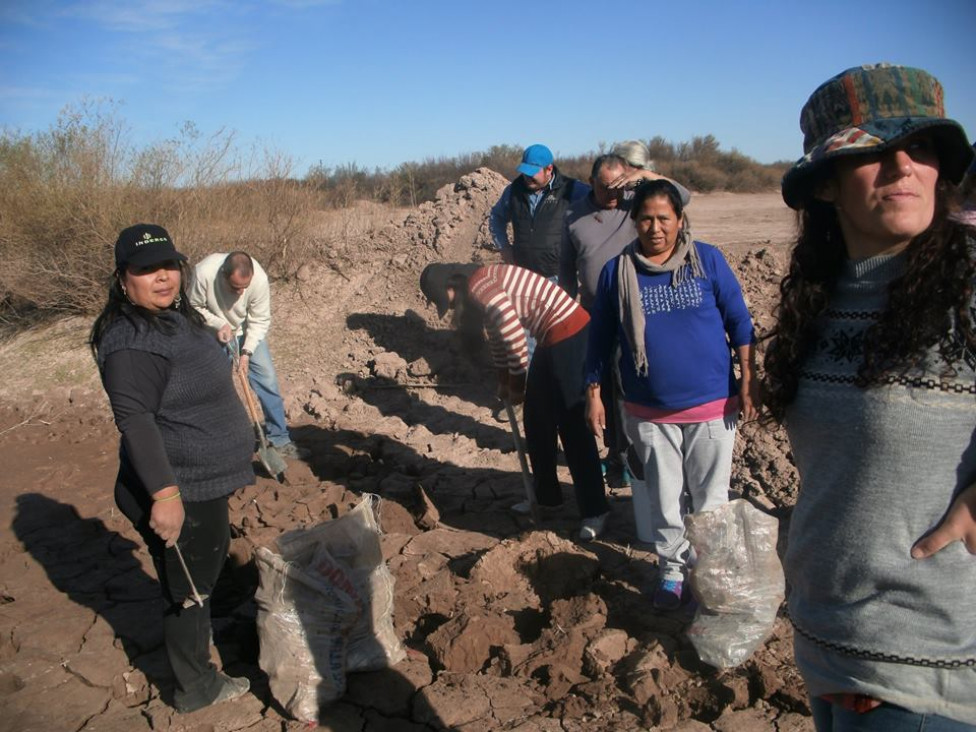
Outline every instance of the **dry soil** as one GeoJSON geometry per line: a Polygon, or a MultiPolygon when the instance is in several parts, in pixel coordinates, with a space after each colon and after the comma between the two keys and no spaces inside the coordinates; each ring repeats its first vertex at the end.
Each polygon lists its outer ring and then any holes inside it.
{"type": "MultiPolygon", "coordinates": [[[[0,527],[0,731],[123,730],[267,731],[310,728],[287,718],[258,665],[253,551],[273,544],[280,533],[343,515],[366,493],[379,494],[384,556],[396,580],[394,625],[409,653],[394,669],[349,675],[346,696],[323,711],[319,729],[340,731],[651,730],[811,730],[804,690],[792,660],[790,624],[781,616],[761,649],[739,668],[721,671],[701,663],[685,632],[692,612],[657,613],[648,600],[655,576],[655,556],[635,541],[629,491],[614,491],[608,533],[596,542],[580,545],[568,474],[562,467],[567,500],[560,513],[538,525],[508,510],[524,493],[511,433],[494,418],[491,369],[460,357],[452,333],[419,296],[418,273],[431,261],[498,261],[488,242],[486,213],[506,181],[484,168],[441,190],[436,201],[411,210],[374,210],[378,222],[366,236],[341,241],[275,288],[271,343],[295,440],[312,451],[308,461],[290,461],[285,485],[264,477],[232,498],[232,559],[215,595],[214,656],[231,674],[249,676],[253,690],[239,701],[180,717],[165,703],[172,686],[161,645],[158,595],[148,554],[111,499],[119,439],[84,343],[88,322],[68,321],[0,343],[0,527]]],[[[720,246],[738,274],[760,331],[766,329],[794,223],[777,193],[696,195],[688,210],[697,237],[720,246]]],[[[741,427],[731,491],[778,517],[784,530],[797,486],[783,434],[741,427]]]]}

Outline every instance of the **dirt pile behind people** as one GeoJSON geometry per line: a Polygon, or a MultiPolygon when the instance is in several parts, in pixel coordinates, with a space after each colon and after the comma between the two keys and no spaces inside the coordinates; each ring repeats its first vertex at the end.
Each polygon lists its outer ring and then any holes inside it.
{"type": "MultiPolygon", "coordinates": [[[[654,613],[647,599],[655,578],[654,556],[635,541],[629,491],[614,492],[607,535],[593,544],[579,544],[568,472],[560,468],[567,500],[563,509],[537,527],[508,508],[524,497],[519,465],[507,425],[494,419],[493,371],[485,356],[475,360],[462,354],[453,333],[424,302],[417,285],[420,271],[430,261],[495,261],[485,217],[507,182],[492,170],[478,169],[415,210],[373,208],[374,224],[366,235],[331,240],[328,253],[304,264],[295,280],[274,287],[271,342],[295,439],[313,452],[308,462],[290,462],[286,486],[266,478],[232,498],[232,565],[216,593],[215,654],[233,673],[250,676],[253,691],[242,702],[179,718],[166,704],[169,686],[148,555],[111,500],[118,437],[81,340],[84,323],[46,338],[25,336],[0,347],[0,363],[16,374],[0,391],[0,456],[8,468],[0,490],[3,525],[12,528],[0,537],[0,695],[10,729],[289,729],[257,665],[254,551],[283,533],[345,514],[367,493],[379,494],[384,556],[396,580],[394,625],[409,654],[394,669],[349,675],[346,696],[323,712],[324,730],[626,730],[635,729],[808,730],[804,692],[792,662],[791,629],[782,617],[759,652],[741,668],[721,672],[701,664],[684,633],[691,612],[654,613]]],[[[787,210],[773,196],[696,195],[690,208],[698,237],[721,246],[739,276],[760,330],[767,328],[791,225],[787,210]]],[[[783,436],[746,425],[736,452],[732,490],[785,519],[795,496],[795,478],[783,436]]]]}

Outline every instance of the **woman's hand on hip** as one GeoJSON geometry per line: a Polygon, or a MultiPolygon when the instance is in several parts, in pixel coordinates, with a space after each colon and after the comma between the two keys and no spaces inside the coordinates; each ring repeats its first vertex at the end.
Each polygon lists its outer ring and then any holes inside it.
{"type": "Polygon", "coordinates": [[[925,559],[937,553],[954,541],[962,541],[971,555],[976,555],[976,483],[973,483],[956,497],[946,515],[934,530],[917,542],[911,549],[911,556],[916,559],[925,559]]]}
{"type": "Polygon", "coordinates": [[[177,540],[180,535],[185,516],[184,509],[178,490],[173,491],[177,486],[168,486],[154,495],[150,515],[149,526],[165,543],[168,548],[175,545],[177,540]]]}

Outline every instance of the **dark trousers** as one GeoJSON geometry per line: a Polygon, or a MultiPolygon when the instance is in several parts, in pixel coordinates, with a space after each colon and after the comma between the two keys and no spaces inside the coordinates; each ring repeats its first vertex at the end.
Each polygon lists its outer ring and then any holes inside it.
{"type": "MultiPolygon", "coordinates": [[[[204,600],[203,607],[193,604],[184,608],[184,600],[192,597],[192,592],[174,549],[165,547],[164,543],[148,526],[152,501],[141,487],[131,488],[121,481],[116,484],[115,496],[118,507],[132,523],[147,544],[154,563],[165,603],[163,614],[164,643],[176,682],[174,704],[177,709],[189,711],[208,705],[216,698],[223,683],[210,659],[211,622],[209,598],[204,600]]],[[[227,556],[230,542],[227,497],[201,502],[184,502],[185,518],[178,543],[199,595],[211,595],[227,556]]]]}
{"type": "Polygon", "coordinates": [[[551,346],[538,346],[528,370],[524,414],[527,451],[531,461],[537,500],[540,505],[553,506],[562,503],[562,495],[557,476],[557,436],[561,441],[573,481],[577,503],[582,518],[590,518],[607,512],[609,507],[605,494],[596,439],[586,426],[583,376],[588,326],[572,336],[551,346]]]}
{"type": "Polygon", "coordinates": [[[623,417],[620,399],[621,393],[617,383],[615,367],[611,365],[606,370],[601,380],[601,398],[605,411],[604,443],[608,450],[607,461],[609,470],[621,471],[626,464],[627,451],[630,444],[624,429],[623,417]]]}

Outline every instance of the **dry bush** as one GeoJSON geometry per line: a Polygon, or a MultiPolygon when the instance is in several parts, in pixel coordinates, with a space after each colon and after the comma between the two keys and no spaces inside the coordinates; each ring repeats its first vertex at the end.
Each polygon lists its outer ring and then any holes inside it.
{"type": "Polygon", "coordinates": [[[126,152],[123,145],[124,130],[115,118],[87,109],[79,112],[65,111],[52,131],[30,138],[5,133],[0,140],[0,252],[5,265],[0,272],[0,297],[7,308],[6,316],[32,310],[74,312],[90,309],[99,298],[94,294],[102,289],[108,250],[105,233],[133,200],[134,192],[120,180],[119,171],[126,152]]]}
{"type": "MultiPolygon", "coordinates": [[[[513,176],[522,154],[522,148],[514,145],[497,145],[484,152],[405,163],[390,171],[375,170],[370,172],[353,164],[330,168],[321,164],[313,166],[304,181],[321,192],[330,207],[346,208],[355,200],[360,199],[412,206],[435,199],[437,190],[480,167],[487,167],[506,176],[513,176]]],[[[788,163],[761,164],[735,150],[724,152],[713,135],[708,135],[675,145],[658,136],[646,142],[658,172],[673,178],[692,190],[703,192],[721,190],[740,192],[766,191],[776,188],[788,163]]],[[[588,180],[593,160],[611,146],[602,143],[598,150],[575,156],[560,156],[556,163],[563,174],[584,181],[588,180]]]]}
{"type": "MultiPolygon", "coordinates": [[[[496,145],[483,152],[405,163],[390,171],[369,171],[353,163],[331,168],[319,164],[299,181],[294,175],[292,159],[271,149],[241,157],[233,132],[221,130],[206,136],[189,122],[173,138],[141,148],[135,148],[113,102],[85,102],[65,109],[50,130],[30,135],[0,132],[0,255],[5,265],[0,271],[0,325],[22,327],[35,319],[74,313],[92,313],[101,306],[113,265],[112,248],[119,229],[142,221],[166,226],[180,249],[194,260],[213,252],[241,249],[254,254],[273,278],[292,277],[311,257],[319,257],[339,268],[344,242],[370,231],[369,210],[361,201],[412,206],[435,198],[437,190],[482,166],[512,176],[523,152],[520,146],[496,145]],[[321,209],[339,209],[344,213],[323,222],[321,209]]],[[[675,145],[657,136],[647,143],[659,170],[697,191],[728,190],[748,192],[776,187],[787,164],[764,166],[734,150],[725,153],[711,135],[675,145]]],[[[586,181],[596,151],[557,161],[563,173],[586,181]]]]}
{"type": "Polygon", "coordinates": [[[252,250],[275,277],[290,274],[295,268],[294,246],[304,235],[319,197],[312,187],[293,178],[291,160],[271,150],[244,162],[235,148],[233,133],[222,130],[205,137],[191,124],[184,125],[177,137],[139,150],[128,144],[127,130],[110,102],[84,102],[80,107],[66,109],[51,130],[27,136],[8,131],[0,134],[0,255],[5,265],[0,271],[0,323],[19,328],[35,320],[73,313],[92,313],[101,306],[113,267],[113,244],[119,230],[138,222],[158,223],[169,230],[179,248],[195,259],[210,252],[238,248],[252,250]]]}

